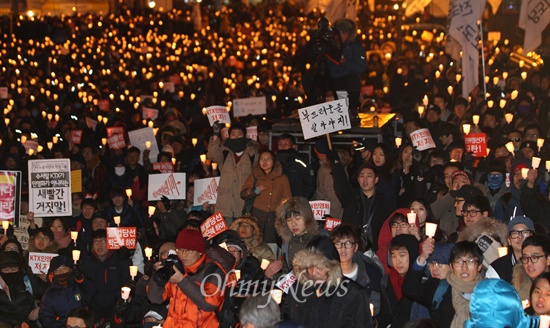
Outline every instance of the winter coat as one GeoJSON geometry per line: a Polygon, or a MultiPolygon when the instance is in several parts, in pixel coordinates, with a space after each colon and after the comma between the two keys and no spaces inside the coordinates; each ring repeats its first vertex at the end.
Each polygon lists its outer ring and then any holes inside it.
{"type": "Polygon", "coordinates": [[[22,279],[21,283],[9,286],[9,296],[5,289],[0,289],[0,322],[5,322],[14,325],[19,325],[25,322],[31,327],[38,327],[36,323],[27,319],[27,318],[30,313],[36,306],[34,296],[27,288],[22,279]]]}
{"type": "Polygon", "coordinates": [[[403,295],[428,308],[430,312],[431,319],[440,327],[450,327],[452,321],[455,314],[455,311],[452,302],[452,287],[444,280],[440,280],[436,278],[430,277],[422,284],[422,279],[424,270],[417,270],[414,268],[408,271],[405,277],[402,287],[402,291],[403,295]],[[435,308],[434,299],[436,292],[439,287],[445,289],[445,291],[440,300],[439,305],[435,308]]]}
{"type": "MultiPolygon", "coordinates": [[[[499,278],[504,280],[509,283],[513,282],[512,281],[513,268],[518,261],[515,258],[513,250],[509,245],[507,255],[499,258],[492,262],[490,266],[491,266],[493,270],[497,273],[499,278]]],[[[489,278],[489,272],[492,270],[488,269],[486,278],[489,278]]]]}
{"type": "Polygon", "coordinates": [[[447,236],[449,236],[457,231],[459,224],[459,219],[455,213],[454,203],[455,201],[451,195],[449,191],[448,193],[431,204],[431,209],[433,214],[435,218],[439,220],[439,229],[443,231],[447,236]]]}
{"type": "Polygon", "coordinates": [[[494,215],[497,220],[507,223],[512,217],[516,216],[525,215],[521,206],[520,200],[520,196],[523,185],[527,185],[525,181],[522,181],[519,189],[515,187],[515,186],[512,180],[513,175],[513,171],[515,166],[513,166],[510,175],[510,192],[506,193],[499,198],[496,203],[494,207],[494,215]]]}
{"type": "Polygon", "coordinates": [[[310,327],[326,328],[373,327],[369,309],[369,299],[361,286],[352,280],[342,276],[339,260],[328,260],[319,250],[305,249],[297,253],[293,261],[293,271],[297,277],[297,281],[291,288],[295,290],[291,297],[287,297],[288,304],[285,315],[292,321],[310,327]],[[314,286],[313,282],[307,273],[307,269],[314,266],[327,269],[328,280],[321,285],[314,286]],[[319,297],[317,293],[321,293],[319,297]]]}
{"type": "Polygon", "coordinates": [[[218,169],[220,173],[220,179],[218,187],[218,196],[216,204],[216,211],[222,212],[223,216],[227,218],[232,218],[239,217],[242,213],[244,202],[239,193],[245,181],[252,172],[252,167],[258,162],[258,146],[256,142],[250,141],[237,163],[234,152],[219,144],[218,140],[211,140],[208,146],[207,157],[218,164],[218,169]]]}
{"type": "Polygon", "coordinates": [[[66,325],[66,316],[69,311],[75,308],[79,308],[84,307],[84,302],[81,291],[76,282],[72,281],[67,286],[63,286],[56,282],[52,283],[45,292],[40,304],[39,320],[43,327],[54,328],[64,328],[66,325]]]}
{"type": "Polygon", "coordinates": [[[241,190],[241,198],[245,200],[252,197],[255,197],[253,207],[264,212],[275,212],[277,206],[284,200],[292,196],[288,179],[283,173],[281,164],[279,162],[275,162],[272,170],[266,175],[257,162],[254,166],[252,172],[248,177],[244,183],[241,190]],[[266,189],[258,194],[255,193],[255,188],[260,185],[264,185],[266,189]]]}
{"type": "Polygon", "coordinates": [[[526,216],[532,219],[535,224],[539,224],[543,226],[548,229],[550,229],[550,221],[548,218],[548,213],[550,213],[550,202],[544,198],[537,192],[537,188],[529,188],[526,182],[521,190],[520,199],[521,208],[526,216]]]}
{"type": "Polygon", "coordinates": [[[355,252],[351,261],[358,266],[357,277],[353,280],[363,288],[370,303],[374,305],[375,313],[379,312],[381,300],[381,282],[383,275],[383,271],[379,264],[369,257],[359,252],[355,252]]]}
{"type": "Polygon", "coordinates": [[[157,220],[161,223],[158,227],[159,231],[159,238],[163,240],[171,241],[175,241],[177,237],[177,233],[185,222],[188,214],[184,211],[173,208],[169,211],[164,212],[163,214],[160,210],[156,210],[152,218],[153,220],[157,220]]]}
{"type": "Polygon", "coordinates": [[[264,243],[262,237],[262,232],[256,220],[252,217],[248,217],[244,216],[237,219],[230,224],[230,229],[238,232],[239,227],[240,223],[245,223],[250,224],[253,228],[254,231],[253,236],[254,237],[243,239],[250,254],[257,258],[260,262],[264,259],[268,260],[271,262],[276,260],[275,255],[269,246],[264,243]]]}
{"type": "Polygon", "coordinates": [[[492,262],[499,258],[498,249],[500,247],[504,247],[508,245],[508,230],[506,225],[496,220],[489,218],[483,218],[470,226],[463,229],[458,235],[458,241],[463,241],[465,240],[475,242],[479,247],[483,253],[483,266],[486,270],[492,262]]]}
{"type": "Polygon", "coordinates": [[[290,149],[286,151],[279,151],[276,156],[282,165],[283,172],[288,178],[291,190],[291,194],[294,196],[300,196],[309,199],[313,196],[316,188],[316,184],[315,173],[309,164],[309,160],[308,156],[294,149],[290,149]]]}
{"type": "Polygon", "coordinates": [[[519,263],[514,266],[512,276],[512,281],[511,283],[514,287],[519,295],[520,299],[523,300],[530,299],[530,290],[532,285],[532,281],[525,271],[522,264],[519,263]]]}
{"type": "Polygon", "coordinates": [[[150,301],[155,304],[161,304],[166,300],[170,300],[167,318],[163,325],[164,328],[189,328],[194,327],[216,328],[220,325],[215,312],[220,310],[223,303],[224,297],[221,293],[223,286],[225,274],[219,266],[204,255],[195,263],[185,268],[184,278],[179,284],[171,283],[166,283],[164,286],[155,273],[148,286],[148,296],[150,301]]]}
{"type": "Polygon", "coordinates": [[[327,160],[321,160],[320,163],[321,165],[317,173],[317,188],[313,199],[318,200],[330,201],[330,216],[337,218],[341,218],[343,214],[343,206],[338,197],[336,193],[334,184],[335,180],[332,171],[331,165],[327,158],[327,160]]]}
{"type": "Polygon", "coordinates": [[[119,214],[112,205],[104,209],[105,215],[108,220],[110,226],[115,227],[117,226],[114,221],[114,216],[120,216],[120,227],[134,227],[141,228],[143,222],[142,218],[140,214],[134,206],[130,206],[126,201],[123,205],[122,211],[119,214]]]}
{"type": "Polygon", "coordinates": [[[120,298],[120,287],[131,279],[129,272],[129,266],[132,265],[130,259],[121,259],[119,252],[111,250],[103,261],[96,256],[93,252],[81,259],[82,272],[84,273],[84,281],[81,287],[84,294],[86,302],[97,317],[96,319],[105,318],[112,318],[114,313],[116,301],[120,298]]]}

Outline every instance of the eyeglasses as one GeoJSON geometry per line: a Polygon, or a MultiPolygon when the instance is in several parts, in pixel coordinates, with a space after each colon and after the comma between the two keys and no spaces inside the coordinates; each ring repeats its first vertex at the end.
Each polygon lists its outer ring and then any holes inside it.
{"type": "Polygon", "coordinates": [[[440,263],[433,261],[434,262],[429,262],[428,264],[429,266],[438,267],[438,268],[441,267],[448,265],[449,264],[440,263]]]}
{"type": "Polygon", "coordinates": [[[270,157],[268,158],[260,158],[260,161],[265,162],[269,162],[274,160],[270,157]]]}
{"type": "Polygon", "coordinates": [[[409,225],[407,222],[395,222],[391,224],[391,228],[399,228],[404,229],[410,226],[409,225]]]}
{"type": "Polygon", "coordinates": [[[469,269],[475,266],[475,264],[479,262],[479,260],[475,259],[461,260],[463,259],[456,259],[458,260],[453,260],[453,265],[459,267],[463,266],[465,263],[469,269]]]}
{"type": "Polygon", "coordinates": [[[343,246],[346,249],[351,249],[355,244],[355,242],[347,241],[343,243],[341,242],[335,242],[334,245],[337,249],[341,249],[343,246]]]}
{"type": "Polygon", "coordinates": [[[96,245],[102,244],[102,245],[106,244],[106,239],[97,239],[93,241],[93,244],[96,245]]]}
{"type": "Polygon", "coordinates": [[[510,238],[515,239],[519,238],[520,236],[524,238],[531,236],[532,232],[529,230],[512,230],[509,234],[510,238]]]}
{"type": "Polygon", "coordinates": [[[184,248],[179,248],[175,250],[177,251],[175,252],[187,254],[193,252],[193,250],[183,249],[184,248]]]}
{"type": "Polygon", "coordinates": [[[521,140],[521,138],[509,138],[508,141],[513,142],[520,142],[521,140]]]}
{"type": "Polygon", "coordinates": [[[538,262],[540,258],[545,257],[547,256],[545,255],[534,255],[529,257],[527,256],[522,256],[520,259],[520,260],[522,264],[527,264],[530,260],[533,264],[538,262]]]}
{"type": "Polygon", "coordinates": [[[482,211],[479,210],[468,210],[464,211],[463,209],[462,214],[464,216],[470,215],[468,216],[473,217],[478,216],[476,215],[482,211]]]}

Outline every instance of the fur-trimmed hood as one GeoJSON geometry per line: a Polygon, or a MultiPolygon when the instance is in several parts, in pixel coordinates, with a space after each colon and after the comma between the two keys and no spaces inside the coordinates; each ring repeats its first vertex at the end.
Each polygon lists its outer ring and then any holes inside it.
{"type": "Polygon", "coordinates": [[[508,230],[506,225],[494,219],[490,218],[483,218],[479,220],[479,221],[464,229],[458,234],[458,241],[463,241],[465,240],[473,242],[482,235],[489,235],[502,244],[502,246],[508,246],[508,230]]]}
{"type": "Polygon", "coordinates": [[[532,283],[532,281],[525,271],[522,264],[518,262],[513,269],[512,279],[511,283],[519,294],[521,300],[530,299],[529,295],[532,283]]]}
{"type": "Polygon", "coordinates": [[[326,269],[328,277],[327,282],[327,286],[331,287],[339,284],[342,278],[342,273],[340,263],[336,260],[330,260],[324,256],[320,250],[309,248],[300,251],[296,254],[292,262],[293,270],[294,273],[297,277],[299,282],[303,284],[311,280],[311,278],[306,270],[311,267],[326,269]]]}
{"type": "Polygon", "coordinates": [[[304,218],[306,225],[306,232],[311,235],[319,235],[319,227],[317,223],[314,219],[312,210],[306,198],[302,197],[293,197],[288,199],[277,208],[276,215],[275,227],[279,236],[281,237],[283,241],[288,243],[294,235],[288,227],[286,221],[286,212],[293,211],[300,213],[304,218]]]}
{"type": "Polygon", "coordinates": [[[229,228],[230,229],[238,232],[239,227],[240,223],[245,223],[250,224],[253,228],[254,232],[254,236],[250,240],[245,240],[245,242],[249,248],[251,247],[255,248],[263,243],[263,233],[259,226],[256,218],[252,216],[243,216],[233,221],[229,228]]]}

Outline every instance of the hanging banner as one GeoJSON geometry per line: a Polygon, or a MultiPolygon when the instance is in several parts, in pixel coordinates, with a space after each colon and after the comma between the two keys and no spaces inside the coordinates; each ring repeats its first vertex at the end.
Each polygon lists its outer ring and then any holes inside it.
{"type": "Polygon", "coordinates": [[[29,211],[34,212],[36,217],[71,216],[72,213],[71,178],[70,159],[47,159],[45,160],[30,160],[28,163],[29,177],[29,211]]]}

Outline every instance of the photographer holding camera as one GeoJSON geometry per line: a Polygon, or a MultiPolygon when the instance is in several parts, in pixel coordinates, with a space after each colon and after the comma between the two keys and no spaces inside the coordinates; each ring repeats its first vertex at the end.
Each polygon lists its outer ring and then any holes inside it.
{"type": "Polygon", "coordinates": [[[148,298],[152,303],[160,304],[169,299],[170,303],[166,320],[163,327],[167,328],[176,327],[218,327],[219,323],[217,317],[216,312],[220,310],[224,300],[222,293],[224,286],[225,275],[219,266],[207,257],[202,234],[194,229],[183,229],[179,234],[176,241],[176,254],[170,254],[166,260],[155,264],[156,271],[148,287],[148,298]]]}
{"type": "Polygon", "coordinates": [[[367,65],[366,56],[366,52],[360,42],[356,40],[357,26],[353,20],[344,18],[339,20],[334,23],[333,28],[339,32],[341,40],[342,55],[338,64],[329,60],[329,71],[334,86],[338,86],[338,90],[346,90],[348,94],[350,119],[353,121],[358,119],[358,111],[360,103],[361,74],[366,71],[367,65]]]}

